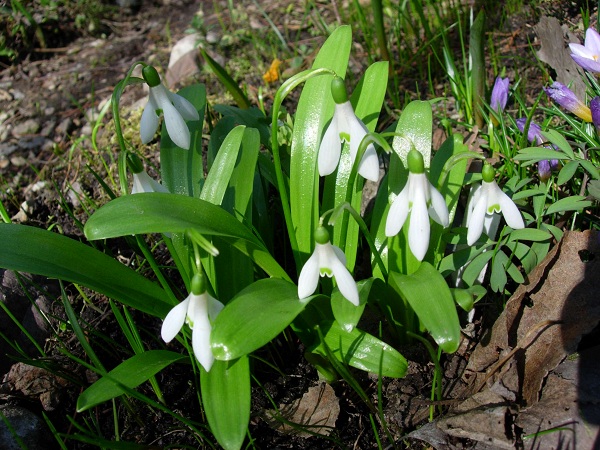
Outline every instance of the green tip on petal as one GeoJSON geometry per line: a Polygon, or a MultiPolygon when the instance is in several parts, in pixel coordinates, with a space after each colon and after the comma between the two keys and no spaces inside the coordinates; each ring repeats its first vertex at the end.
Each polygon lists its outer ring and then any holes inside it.
{"type": "Polygon", "coordinates": [[[424,160],[422,155],[417,149],[413,149],[409,151],[407,157],[407,161],[408,169],[411,173],[420,174],[425,172],[424,160]]]}
{"type": "Polygon", "coordinates": [[[127,156],[127,164],[130,170],[135,174],[143,172],[144,168],[142,163],[139,157],[136,155],[132,153],[128,153],[127,156]]]}
{"type": "Polygon", "coordinates": [[[488,182],[488,183],[494,181],[495,175],[495,171],[493,167],[488,163],[485,163],[482,169],[482,177],[483,181],[488,182]]]}
{"type": "Polygon", "coordinates": [[[142,70],[142,75],[147,84],[152,88],[157,86],[161,83],[159,74],[153,66],[147,65],[142,70]]]}
{"type": "Polygon", "coordinates": [[[335,77],[332,81],[331,86],[331,90],[333,98],[336,104],[342,104],[347,102],[348,100],[345,84],[343,79],[339,77],[335,77]]]}
{"type": "Polygon", "coordinates": [[[329,238],[329,233],[325,227],[321,226],[319,226],[315,231],[314,235],[315,241],[319,244],[323,245],[329,242],[330,236],[329,238]]]}
{"type": "Polygon", "coordinates": [[[192,279],[191,286],[191,292],[195,295],[200,295],[206,292],[206,281],[205,277],[201,274],[195,273],[192,279]]]}

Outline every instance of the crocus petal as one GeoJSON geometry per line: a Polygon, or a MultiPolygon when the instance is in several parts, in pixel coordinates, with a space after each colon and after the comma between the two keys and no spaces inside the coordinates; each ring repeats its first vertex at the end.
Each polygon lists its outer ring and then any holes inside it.
{"type": "Polygon", "coordinates": [[[331,270],[335,278],[336,283],[342,295],[357,307],[359,304],[359,297],[356,283],[348,270],[342,262],[338,258],[333,258],[330,262],[331,270]]]}
{"type": "MultiPolygon", "coordinates": [[[[316,290],[319,278],[320,267],[319,266],[319,255],[316,247],[315,250],[303,267],[299,276],[298,283],[298,296],[301,300],[312,295],[316,290]]],[[[318,246],[322,244],[315,244],[318,246]]]]}
{"type": "Polygon", "coordinates": [[[409,201],[408,197],[409,191],[408,183],[410,182],[410,178],[407,184],[397,197],[395,198],[390,207],[386,221],[386,225],[385,232],[386,236],[390,237],[398,234],[407,218],[409,210],[409,201]]]}
{"type": "Polygon", "coordinates": [[[500,205],[502,213],[506,221],[507,225],[514,229],[522,229],[525,225],[522,217],[518,208],[511,198],[507,196],[504,192],[500,191],[498,198],[500,205]]]}
{"type": "Polygon", "coordinates": [[[198,112],[191,102],[179,95],[174,93],[168,92],[169,97],[174,106],[178,110],[184,120],[199,120],[199,116],[198,112]]]}
{"type": "Polygon", "coordinates": [[[442,195],[429,182],[429,186],[431,198],[431,205],[428,210],[430,217],[439,224],[446,228],[449,224],[449,215],[448,208],[442,195]]]}
{"type": "Polygon", "coordinates": [[[207,315],[197,315],[194,319],[194,325],[192,335],[192,345],[194,352],[196,358],[207,372],[210,371],[215,359],[211,349],[210,342],[211,325],[208,319],[207,315]]]}
{"type": "Polygon", "coordinates": [[[467,241],[468,245],[473,245],[479,238],[483,230],[484,224],[484,220],[486,215],[487,203],[487,196],[484,194],[478,198],[470,215],[469,216],[469,220],[467,224],[468,229],[467,234],[467,241]]]}
{"type": "Polygon", "coordinates": [[[325,133],[319,147],[318,158],[318,168],[320,176],[325,176],[331,174],[336,168],[339,162],[341,151],[341,143],[336,119],[335,115],[325,133]]]}
{"type": "Polygon", "coordinates": [[[188,306],[190,301],[189,295],[186,299],[173,308],[171,310],[164,319],[161,329],[161,337],[167,344],[177,335],[183,326],[186,319],[188,306]]]}
{"type": "Polygon", "coordinates": [[[571,54],[571,56],[576,63],[584,69],[594,73],[600,73],[600,62],[575,54],[571,54]]]}
{"type": "Polygon", "coordinates": [[[539,176],[542,181],[546,181],[550,178],[551,174],[550,160],[542,160],[538,162],[538,172],[539,176]]]}
{"type": "Polygon", "coordinates": [[[409,247],[416,258],[420,261],[422,261],[426,253],[429,246],[430,230],[429,216],[428,214],[426,202],[425,193],[423,189],[415,189],[415,196],[412,200],[413,202],[411,210],[408,237],[409,247]]]}
{"type": "Polygon", "coordinates": [[[576,55],[589,59],[594,59],[594,53],[584,45],[577,43],[569,43],[569,47],[573,55],[571,56],[576,55]]]}
{"type": "Polygon", "coordinates": [[[591,51],[595,56],[600,56],[600,34],[593,28],[589,28],[586,30],[585,43],[585,47],[591,51]]]}
{"type": "Polygon", "coordinates": [[[509,83],[509,79],[505,78],[497,77],[494,84],[491,95],[490,105],[496,112],[500,112],[504,110],[506,106],[508,98],[509,83]]]}
{"type": "Polygon", "coordinates": [[[140,135],[142,143],[146,144],[150,142],[153,138],[156,132],[158,125],[158,117],[156,114],[155,108],[152,101],[148,101],[143,111],[142,116],[140,122],[140,135]]]}

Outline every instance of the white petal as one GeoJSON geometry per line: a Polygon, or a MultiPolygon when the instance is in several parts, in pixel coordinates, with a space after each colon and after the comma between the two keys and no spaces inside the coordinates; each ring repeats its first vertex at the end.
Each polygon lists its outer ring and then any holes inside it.
{"type": "Polygon", "coordinates": [[[433,185],[429,184],[430,193],[431,201],[431,205],[429,208],[429,214],[432,219],[444,227],[447,227],[449,224],[449,215],[448,208],[443,197],[439,192],[433,185]]]}
{"type": "Polygon", "coordinates": [[[385,232],[386,236],[390,237],[398,234],[407,218],[409,210],[409,201],[408,196],[410,179],[404,188],[391,204],[386,221],[386,225],[385,232]]]}
{"type": "Polygon", "coordinates": [[[155,97],[157,105],[162,109],[165,121],[166,128],[170,138],[179,147],[185,149],[189,149],[190,143],[190,134],[187,126],[181,115],[173,105],[168,94],[169,94],[165,87],[162,84],[152,88],[151,90],[155,97]]]}
{"type": "Polygon", "coordinates": [[[514,202],[502,191],[498,199],[499,201],[502,213],[508,225],[509,226],[514,229],[521,229],[525,227],[523,219],[518,208],[514,202]]]}
{"type": "Polygon", "coordinates": [[[379,181],[379,159],[375,147],[371,144],[369,144],[358,167],[358,173],[366,179],[375,182],[379,181]]]}
{"type": "Polygon", "coordinates": [[[152,140],[156,132],[158,125],[158,117],[156,113],[155,108],[150,100],[149,100],[144,109],[142,115],[140,122],[140,135],[142,143],[146,144],[152,140]]]}
{"type": "Polygon", "coordinates": [[[316,244],[317,246],[314,251],[301,270],[298,281],[298,296],[301,300],[312,295],[316,290],[319,278],[319,270],[320,272],[318,249],[319,244],[316,244]]]}
{"type": "Polygon", "coordinates": [[[412,199],[413,203],[411,210],[408,238],[409,246],[415,257],[420,261],[422,261],[426,253],[429,246],[430,230],[429,216],[428,214],[424,189],[415,189],[415,197],[412,199]]]}
{"type": "Polygon", "coordinates": [[[347,259],[344,252],[338,247],[334,245],[331,245],[336,257],[341,261],[344,266],[346,265],[347,261],[347,259]]]}
{"type": "Polygon", "coordinates": [[[341,151],[341,144],[337,123],[334,117],[324,134],[323,138],[319,147],[318,158],[318,168],[320,176],[325,176],[331,174],[336,168],[339,162],[341,151]]]}
{"type": "Polygon", "coordinates": [[[186,299],[173,308],[171,310],[164,319],[161,329],[161,336],[164,341],[168,343],[177,335],[183,326],[187,315],[187,311],[190,300],[189,295],[186,299]]]}
{"type": "Polygon", "coordinates": [[[484,218],[483,229],[486,235],[491,239],[495,239],[501,220],[501,216],[495,213],[491,214],[486,213],[484,218]]]}
{"type": "Polygon", "coordinates": [[[162,192],[169,193],[168,189],[160,184],[149,176],[146,171],[141,171],[143,172],[133,174],[133,183],[132,194],[147,192],[162,192]]]}
{"type": "Polygon", "coordinates": [[[478,199],[473,208],[468,220],[467,225],[468,229],[467,236],[467,241],[468,245],[473,245],[479,238],[483,230],[484,223],[484,219],[486,215],[487,203],[487,196],[481,195],[478,199]]]}
{"type": "Polygon", "coordinates": [[[345,266],[339,259],[336,258],[330,261],[330,266],[341,294],[348,300],[356,306],[359,306],[359,295],[356,283],[348,270],[345,266]]]}
{"type": "Polygon", "coordinates": [[[183,119],[188,120],[199,120],[199,114],[193,104],[183,97],[177,94],[171,92],[167,92],[171,101],[175,107],[181,115],[183,119]]]}
{"type": "Polygon", "coordinates": [[[207,372],[210,371],[215,359],[210,346],[210,340],[211,326],[207,315],[197,315],[194,319],[194,327],[192,333],[192,345],[195,356],[197,359],[207,372]]]}
{"type": "Polygon", "coordinates": [[[218,300],[214,299],[214,298],[207,294],[208,296],[208,314],[211,321],[214,321],[219,313],[221,312],[224,307],[224,304],[218,300]]]}

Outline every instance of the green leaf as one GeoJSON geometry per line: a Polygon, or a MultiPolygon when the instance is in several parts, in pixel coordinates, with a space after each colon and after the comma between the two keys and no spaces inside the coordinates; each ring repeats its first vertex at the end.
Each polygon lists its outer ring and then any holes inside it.
{"type": "Polygon", "coordinates": [[[579,161],[570,161],[566,164],[562,168],[559,173],[557,183],[559,185],[563,185],[572,178],[575,174],[580,164],[579,161]]]}
{"type": "Polygon", "coordinates": [[[182,360],[188,360],[188,356],[164,350],[150,350],[132,357],[120,364],[85,390],[79,397],[77,401],[77,412],[81,412],[126,393],[120,385],[133,389],[149,379],[163,369],[173,363],[182,360]]]}
{"type": "Polygon", "coordinates": [[[589,182],[588,189],[590,195],[594,197],[597,201],[600,201],[600,181],[598,180],[593,180],[589,182]]]}
{"type": "Polygon", "coordinates": [[[537,241],[544,241],[550,239],[552,236],[548,231],[528,228],[523,229],[515,230],[511,232],[509,238],[507,242],[510,242],[518,240],[537,241]]]}
{"type": "Polygon", "coordinates": [[[335,289],[331,297],[331,305],[333,313],[337,323],[346,331],[351,331],[358,323],[361,317],[367,302],[374,279],[373,277],[368,279],[359,281],[357,284],[360,304],[356,306],[350,302],[340,293],[338,289],[335,289]]]}
{"type": "Polygon", "coordinates": [[[495,292],[502,292],[507,282],[506,268],[508,263],[509,263],[507,255],[502,251],[498,251],[495,255],[492,264],[490,279],[490,285],[491,289],[495,292]]]}
{"type": "Polygon", "coordinates": [[[245,438],[250,418],[251,394],[249,361],[248,357],[244,356],[234,361],[215,361],[209,373],[201,368],[202,403],[211,431],[221,446],[227,450],[237,450],[241,448],[245,438]]]}
{"type": "MultiPolygon", "coordinates": [[[[356,328],[349,332],[340,327],[335,321],[324,321],[318,324],[322,329],[325,342],[334,355],[342,362],[356,368],[389,377],[401,378],[405,376],[408,366],[406,359],[391,346],[369,334],[356,328]]],[[[322,343],[308,350],[326,356],[327,353],[322,343]]]]}
{"type": "Polygon", "coordinates": [[[238,106],[245,109],[250,107],[251,103],[239,86],[231,77],[223,67],[219,64],[204,50],[202,46],[199,46],[199,50],[206,63],[231,95],[238,106]]]}
{"type": "Polygon", "coordinates": [[[529,147],[520,150],[514,158],[514,160],[519,161],[526,161],[522,166],[527,166],[533,164],[542,160],[549,160],[554,159],[563,160],[570,159],[565,154],[552,149],[536,147],[529,147]]]}
{"type": "Polygon", "coordinates": [[[600,173],[597,167],[591,161],[587,160],[581,160],[579,161],[581,165],[591,176],[594,180],[596,180],[600,178],[600,173]]]}
{"type": "Polygon", "coordinates": [[[0,240],[3,244],[0,254],[0,267],[12,270],[36,274],[80,284],[143,312],[163,318],[171,308],[167,295],[162,288],[112,258],[93,248],[56,233],[23,225],[0,223],[0,240]]]}
{"type": "MultiPolygon", "coordinates": [[[[296,111],[291,149],[290,182],[290,201],[292,220],[298,244],[298,250],[307,257],[313,248],[313,234],[318,222],[318,184],[317,157],[322,134],[325,126],[332,116],[334,108],[334,103],[330,90],[332,76],[320,76],[311,79],[305,83],[296,111]]],[[[341,26],[334,31],[321,47],[312,68],[330,68],[340,77],[344,76],[347,68],[352,38],[350,26],[341,26]]]]}
{"type": "Polygon", "coordinates": [[[423,262],[416,272],[410,275],[403,275],[390,271],[390,284],[399,294],[414,310],[423,326],[426,328],[443,351],[451,353],[457,350],[460,342],[460,326],[453,297],[445,280],[431,264],[423,262]]]}
{"type": "MultiPolygon", "coordinates": [[[[357,116],[362,120],[369,131],[374,132],[386,92],[389,68],[387,62],[379,62],[371,65],[366,71],[363,77],[354,91],[350,100],[357,116]]],[[[355,177],[353,187],[349,188],[350,178],[354,162],[351,158],[347,142],[343,148],[337,170],[325,179],[325,186],[323,196],[322,209],[327,210],[348,201],[356,211],[360,211],[362,203],[364,179],[359,175],[355,177]]],[[[351,219],[349,214],[344,214],[335,222],[332,243],[343,250],[347,259],[347,267],[351,273],[354,269],[358,249],[359,227],[355,220],[351,219]]]]}
{"type": "Polygon", "coordinates": [[[592,205],[592,201],[585,200],[585,196],[573,196],[564,198],[557,201],[548,207],[543,215],[548,215],[553,214],[558,212],[573,211],[579,211],[592,205]]]}
{"type": "MultiPolygon", "coordinates": [[[[573,149],[565,138],[562,133],[561,133],[556,130],[551,130],[545,131],[541,134],[550,142],[562,150],[566,154],[569,159],[574,159],[573,149]]],[[[557,159],[555,158],[547,158],[550,159],[557,159]]]]}
{"type": "Polygon", "coordinates": [[[211,345],[215,358],[219,360],[231,360],[250,353],[267,344],[286,328],[306,306],[306,301],[298,300],[297,286],[289,282],[273,278],[258,281],[249,286],[233,298],[220,313],[215,320],[211,334],[211,345]]]}
{"type": "Polygon", "coordinates": [[[142,193],[118,198],[108,203],[93,214],[83,228],[88,239],[93,240],[136,234],[176,232],[181,234],[191,227],[202,234],[220,236],[227,242],[248,256],[272,277],[286,279],[290,278],[249,229],[220,207],[196,198],[164,193],[142,193]]]}

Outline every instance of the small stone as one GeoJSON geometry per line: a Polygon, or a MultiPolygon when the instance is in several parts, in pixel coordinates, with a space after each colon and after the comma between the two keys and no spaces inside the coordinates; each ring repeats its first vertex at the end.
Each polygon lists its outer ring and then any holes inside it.
{"type": "Polygon", "coordinates": [[[10,160],[12,165],[19,167],[25,166],[27,164],[27,160],[22,156],[18,155],[19,156],[13,156],[10,160]]]}
{"type": "Polygon", "coordinates": [[[23,92],[16,90],[12,90],[12,92],[11,93],[14,100],[20,100],[24,98],[25,96],[23,92]]]}
{"type": "Polygon", "coordinates": [[[19,148],[17,144],[13,143],[4,142],[0,142],[0,155],[3,156],[8,156],[18,149],[19,148]]]}
{"type": "Polygon", "coordinates": [[[24,223],[28,221],[29,217],[29,216],[32,212],[32,208],[26,201],[22,203],[20,208],[18,212],[11,219],[12,222],[20,223],[24,223]]]}
{"type": "Polygon", "coordinates": [[[25,121],[18,124],[13,127],[12,132],[13,137],[20,137],[37,133],[40,129],[40,125],[38,121],[34,119],[29,119],[25,121]]]}
{"type": "Polygon", "coordinates": [[[9,158],[7,158],[0,156],[0,169],[4,169],[4,168],[8,167],[9,163],[10,163],[8,159],[9,158]]]}
{"type": "Polygon", "coordinates": [[[15,439],[13,433],[17,435],[20,439],[25,448],[32,450],[41,450],[47,448],[48,444],[47,437],[48,431],[43,421],[34,413],[22,407],[5,405],[0,407],[0,411],[4,417],[6,421],[10,423],[10,429],[4,421],[0,421],[0,441],[4,450],[19,450],[22,448],[15,439]]]}
{"type": "Polygon", "coordinates": [[[59,136],[64,136],[68,135],[73,128],[73,122],[71,118],[67,118],[62,120],[56,128],[55,130],[55,134],[59,136]]]}
{"type": "Polygon", "coordinates": [[[40,149],[48,139],[42,136],[35,136],[28,138],[23,138],[18,141],[18,146],[23,149],[28,150],[40,149]]]}
{"type": "Polygon", "coordinates": [[[44,109],[44,115],[49,116],[54,115],[56,110],[54,107],[51,106],[44,109]]]}
{"type": "Polygon", "coordinates": [[[2,89],[0,89],[0,101],[11,101],[13,98],[11,94],[6,90],[2,89]]]}
{"type": "Polygon", "coordinates": [[[56,127],[57,123],[57,121],[53,119],[52,119],[47,122],[46,123],[40,132],[41,136],[45,137],[49,137],[54,131],[56,127]]]}

